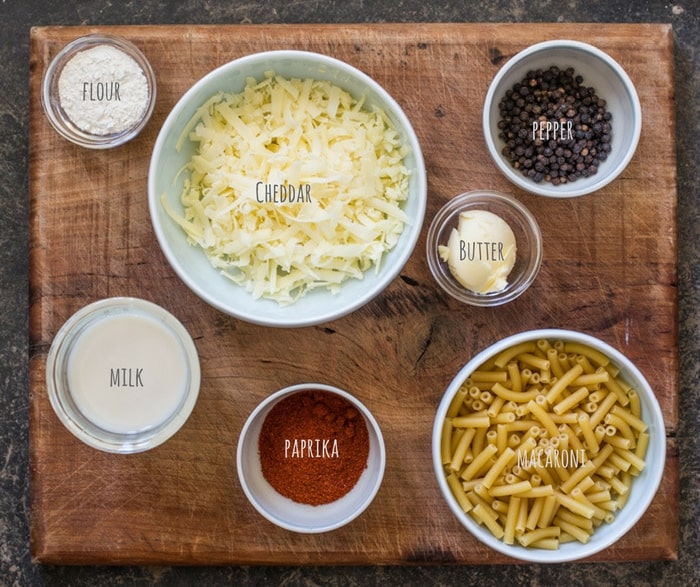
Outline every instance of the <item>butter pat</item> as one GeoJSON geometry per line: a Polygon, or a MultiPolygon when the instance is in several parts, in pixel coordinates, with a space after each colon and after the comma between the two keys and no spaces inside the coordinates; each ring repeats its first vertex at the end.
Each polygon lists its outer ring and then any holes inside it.
{"type": "Polygon", "coordinates": [[[517,247],[515,236],[511,228],[500,216],[485,210],[469,210],[460,214],[457,228],[452,230],[447,245],[438,246],[439,257],[447,263],[451,273],[460,284],[471,291],[482,294],[498,292],[504,289],[508,283],[507,279],[515,264],[517,247]]]}

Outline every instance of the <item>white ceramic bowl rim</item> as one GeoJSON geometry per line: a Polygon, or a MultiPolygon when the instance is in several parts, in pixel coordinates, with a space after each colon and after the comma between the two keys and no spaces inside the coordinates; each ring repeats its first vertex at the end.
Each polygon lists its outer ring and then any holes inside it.
{"type": "MultiPolygon", "coordinates": [[[[276,50],[252,54],[241,57],[216,68],[195,83],[180,99],[168,116],[156,140],[150,165],[148,186],[150,214],[158,242],[169,263],[181,280],[199,297],[220,311],[255,324],[277,327],[297,327],[310,326],[334,320],[353,312],[379,295],[398,275],[412,254],[421,232],[427,204],[427,180],[424,159],[417,136],[405,112],[383,87],[362,71],[336,58],[308,51],[288,50],[276,50]],[[383,256],[379,273],[375,276],[373,267],[366,271],[362,280],[350,279],[342,283],[340,293],[334,295],[324,290],[311,291],[291,306],[281,307],[274,301],[265,299],[253,300],[243,287],[235,285],[212,268],[207,270],[211,280],[226,281],[226,287],[231,296],[225,299],[212,293],[190,274],[185,261],[174,251],[169,243],[170,218],[165,218],[159,201],[163,190],[158,184],[159,162],[173,126],[179,118],[189,110],[194,114],[194,101],[197,107],[212,94],[205,90],[218,78],[229,75],[234,76],[237,70],[269,63],[269,68],[274,70],[274,63],[300,63],[313,58],[317,70],[315,74],[332,81],[338,75],[359,81],[367,90],[367,94],[374,96],[389,108],[389,114],[410,149],[409,157],[415,162],[407,206],[411,207],[411,220],[405,227],[397,245],[383,256]]],[[[209,264],[203,251],[198,250],[202,264],[209,264]]],[[[183,232],[180,239],[186,240],[183,232]]],[[[345,88],[353,94],[352,88],[345,88]]]]}
{"type": "Polygon", "coordinates": [[[307,534],[329,532],[350,523],[367,509],[374,499],[382,483],[386,462],[386,449],[379,424],[370,411],[358,398],[335,386],[318,383],[299,383],[281,389],[260,402],[247,419],[241,431],[236,453],[238,477],[245,495],[256,510],[269,521],[280,527],[294,532],[307,534]],[[334,502],[315,506],[297,503],[277,493],[264,478],[259,470],[259,457],[253,457],[249,451],[258,451],[257,440],[259,431],[265,416],[279,400],[294,393],[309,389],[325,391],[343,397],[359,410],[365,419],[370,439],[370,452],[367,466],[354,488],[344,496],[334,502]],[[252,465],[251,460],[257,461],[257,465],[252,465]]]}
{"type": "MultiPolygon", "coordinates": [[[[519,52],[505,63],[493,78],[486,95],[482,117],[483,130],[489,151],[494,162],[509,180],[519,187],[529,192],[548,197],[563,198],[582,196],[598,190],[611,182],[622,173],[634,155],[641,133],[642,112],[638,95],[632,81],[620,64],[609,55],[593,45],[579,41],[559,39],[536,43],[519,52]],[[497,110],[499,97],[496,92],[506,91],[501,86],[501,81],[526,58],[555,49],[576,51],[593,55],[608,68],[610,76],[616,76],[625,90],[627,99],[632,110],[630,114],[634,123],[632,128],[629,145],[624,155],[613,169],[602,169],[595,175],[561,187],[543,183],[537,184],[525,177],[511,166],[500,153],[497,137],[492,136],[491,121],[493,108],[497,110]]],[[[609,158],[603,165],[612,163],[609,158]]]]}
{"type": "Polygon", "coordinates": [[[551,328],[521,332],[502,339],[476,354],[457,374],[448,386],[437,410],[432,433],[432,455],[435,474],[441,491],[454,515],[473,536],[495,550],[512,558],[539,563],[560,563],[586,558],[609,547],[629,531],[641,518],[654,498],[663,477],[666,449],[665,425],[662,412],[654,393],[646,379],[634,364],[615,348],[601,340],[585,333],[564,329],[551,328]],[[615,521],[598,529],[588,544],[574,542],[563,544],[555,551],[527,548],[516,544],[508,545],[496,538],[486,529],[480,528],[463,512],[452,494],[446,479],[441,461],[440,439],[444,420],[452,399],[464,380],[487,359],[518,343],[542,338],[552,340],[576,340],[601,350],[619,367],[628,380],[632,379],[639,384],[637,388],[643,404],[650,408],[643,418],[650,428],[660,433],[651,441],[647,454],[647,463],[651,457],[658,466],[646,467],[642,475],[634,480],[639,484],[642,476],[646,476],[643,493],[639,494],[639,489],[633,481],[632,491],[637,490],[638,497],[633,508],[630,504],[617,512],[615,521]]]}

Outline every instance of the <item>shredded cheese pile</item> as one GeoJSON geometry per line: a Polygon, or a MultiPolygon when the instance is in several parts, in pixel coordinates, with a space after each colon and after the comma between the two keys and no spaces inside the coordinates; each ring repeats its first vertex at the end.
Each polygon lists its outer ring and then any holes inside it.
{"type": "Polygon", "coordinates": [[[311,289],[324,287],[337,294],[341,283],[350,278],[362,279],[368,268],[378,272],[383,255],[395,246],[408,220],[402,206],[408,195],[409,174],[404,162],[408,151],[383,110],[362,108],[364,103],[330,82],[308,79],[287,79],[269,72],[263,81],[247,80],[245,89],[239,94],[217,93],[201,106],[184,130],[176,147],[179,152],[187,140],[197,143],[195,153],[180,173],[185,175],[181,199],[185,216],[176,212],[162,195],[163,206],[185,231],[189,243],[202,247],[213,266],[256,298],[270,298],[282,305],[292,304],[311,289]],[[274,186],[306,196],[292,201],[262,201],[266,186],[271,191],[274,186]]]}

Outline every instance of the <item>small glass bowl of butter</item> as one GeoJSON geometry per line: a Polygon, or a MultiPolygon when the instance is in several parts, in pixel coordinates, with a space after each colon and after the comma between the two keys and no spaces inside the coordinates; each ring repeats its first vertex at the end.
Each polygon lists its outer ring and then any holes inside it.
{"type": "Polygon", "coordinates": [[[485,307],[502,305],[515,299],[525,292],[534,280],[540,268],[542,257],[542,238],[539,226],[534,216],[522,203],[512,196],[491,190],[478,190],[464,193],[453,198],[439,210],[430,225],[426,242],[428,263],[433,277],[445,292],[457,300],[472,305],[485,307]]]}

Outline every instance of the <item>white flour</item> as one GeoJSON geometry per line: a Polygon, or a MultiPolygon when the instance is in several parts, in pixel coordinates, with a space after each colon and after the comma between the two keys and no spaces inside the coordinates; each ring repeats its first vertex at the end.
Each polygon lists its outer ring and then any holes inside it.
{"type": "Polygon", "coordinates": [[[101,45],[77,53],[63,68],[58,83],[59,98],[62,108],[73,123],[83,131],[95,135],[106,135],[123,132],[138,123],[147,107],[149,98],[149,88],[144,72],[137,62],[123,51],[107,45],[101,45]]]}

